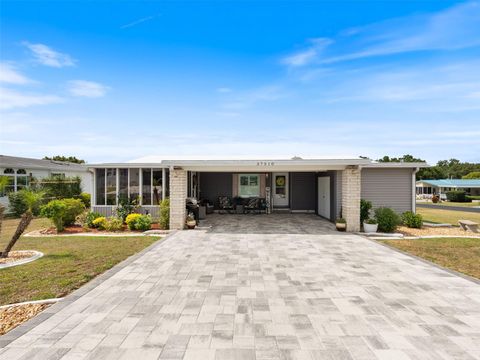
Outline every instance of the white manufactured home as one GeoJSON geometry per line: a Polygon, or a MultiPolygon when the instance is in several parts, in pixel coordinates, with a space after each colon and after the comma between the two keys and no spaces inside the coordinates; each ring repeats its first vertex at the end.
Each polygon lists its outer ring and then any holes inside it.
{"type": "Polygon", "coordinates": [[[261,200],[261,209],[267,213],[276,212],[292,213],[299,212],[315,213],[324,218],[332,221],[341,216],[346,219],[348,231],[358,231],[360,227],[359,219],[360,199],[370,200],[374,207],[386,206],[392,208],[399,213],[406,211],[415,211],[415,174],[426,163],[376,163],[369,159],[357,158],[293,159],[219,160],[165,160],[148,163],[110,163],[90,165],[90,170],[94,173],[93,184],[92,209],[109,216],[121,197],[139,198],[142,212],[157,215],[158,205],[163,198],[169,197],[171,205],[170,227],[174,229],[183,229],[187,210],[185,205],[188,198],[194,198],[211,206],[214,211],[221,211],[225,206],[226,199],[247,199],[247,204],[256,199],[261,200]]]}

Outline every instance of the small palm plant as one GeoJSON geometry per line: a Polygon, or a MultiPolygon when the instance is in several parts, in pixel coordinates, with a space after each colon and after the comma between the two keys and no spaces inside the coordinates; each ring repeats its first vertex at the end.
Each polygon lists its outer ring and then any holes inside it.
{"type": "Polygon", "coordinates": [[[9,252],[10,252],[20,237],[28,227],[33,218],[33,209],[39,205],[43,199],[45,195],[45,193],[41,191],[36,191],[24,189],[23,192],[24,200],[27,206],[27,210],[22,215],[20,221],[14,234],[9,242],[3,252],[0,253],[0,257],[4,258],[8,257],[9,252]]]}

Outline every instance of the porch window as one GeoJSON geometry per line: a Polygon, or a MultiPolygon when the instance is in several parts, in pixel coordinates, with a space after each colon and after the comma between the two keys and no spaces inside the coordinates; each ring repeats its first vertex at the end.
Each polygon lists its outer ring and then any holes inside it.
{"type": "Polygon", "coordinates": [[[96,204],[99,205],[105,205],[105,169],[96,169],[95,173],[96,195],[96,204]]]}
{"type": "Polygon", "coordinates": [[[131,168],[133,169],[129,169],[130,173],[130,177],[129,182],[130,182],[129,186],[130,192],[129,190],[130,195],[130,199],[136,199],[138,198],[140,194],[139,177],[140,169],[136,168],[131,168]]]}
{"type": "Polygon", "coordinates": [[[142,205],[151,205],[152,203],[151,185],[152,181],[151,176],[152,174],[151,169],[142,169],[142,205]]]}
{"type": "Polygon", "coordinates": [[[168,193],[168,174],[167,169],[145,168],[99,168],[95,170],[95,205],[118,205],[120,199],[128,199],[135,200],[141,197],[141,205],[158,205],[165,197],[168,193]]]}
{"type": "Polygon", "coordinates": [[[238,195],[241,197],[258,197],[260,194],[260,180],[258,174],[239,174],[239,188],[238,195]]]}
{"type": "Polygon", "coordinates": [[[125,169],[119,169],[119,184],[118,195],[120,200],[127,200],[128,198],[128,169],[123,168],[125,169]]]}
{"type": "Polygon", "coordinates": [[[107,205],[115,205],[117,196],[116,191],[116,169],[107,169],[106,172],[106,178],[107,176],[106,185],[106,189],[107,205]]]}

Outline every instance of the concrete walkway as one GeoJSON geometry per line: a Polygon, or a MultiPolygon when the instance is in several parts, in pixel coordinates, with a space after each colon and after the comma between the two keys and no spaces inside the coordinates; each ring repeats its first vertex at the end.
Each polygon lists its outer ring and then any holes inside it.
{"type": "Polygon", "coordinates": [[[27,324],[27,331],[0,351],[0,359],[201,359],[243,360],[254,359],[480,359],[480,285],[385,247],[359,236],[334,233],[325,235],[311,234],[251,234],[184,231],[173,234],[163,242],[155,245],[128,265],[118,268],[111,277],[97,283],[91,290],[75,298],[68,306],[52,305],[53,315],[44,321],[34,325],[27,324]]]}

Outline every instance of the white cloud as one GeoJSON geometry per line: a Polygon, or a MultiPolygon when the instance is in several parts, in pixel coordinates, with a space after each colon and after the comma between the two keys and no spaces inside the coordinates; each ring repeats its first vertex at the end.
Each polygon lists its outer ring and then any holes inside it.
{"type": "Polygon", "coordinates": [[[453,6],[440,12],[429,14],[416,15],[392,19],[358,28],[342,30],[334,39],[335,43],[327,41],[319,47],[315,44],[302,51],[281,59],[283,63],[289,66],[305,66],[313,63],[322,64],[328,64],[378,56],[383,56],[401,53],[435,50],[452,50],[480,46],[480,2],[473,1],[453,6]]]}
{"type": "Polygon", "coordinates": [[[287,66],[296,67],[303,66],[311,63],[315,61],[326,47],[328,47],[332,42],[332,40],[325,38],[310,39],[309,41],[311,44],[310,46],[303,50],[285,57],[280,61],[287,66]]]}
{"type": "Polygon", "coordinates": [[[81,97],[91,97],[89,98],[103,97],[110,88],[102,84],[90,81],[80,80],[73,80],[69,82],[68,89],[71,95],[81,97]]]}
{"type": "Polygon", "coordinates": [[[63,102],[62,98],[55,95],[51,95],[31,94],[23,93],[10,89],[0,87],[0,99],[2,100],[0,103],[0,109],[7,109],[27,107],[37,105],[44,105],[63,102]]]}
{"type": "Polygon", "coordinates": [[[34,56],[39,63],[46,66],[55,67],[59,68],[69,66],[75,66],[75,61],[70,55],[58,52],[54,50],[46,45],[42,44],[32,44],[28,42],[24,42],[24,45],[31,50],[34,56]]]}
{"type": "Polygon", "coordinates": [[[31,82],[32,81],[17,71],[13,65],[6,63],[0,63],[0,83],[6,83],[20,85],[27,84],[31,82]]]}

